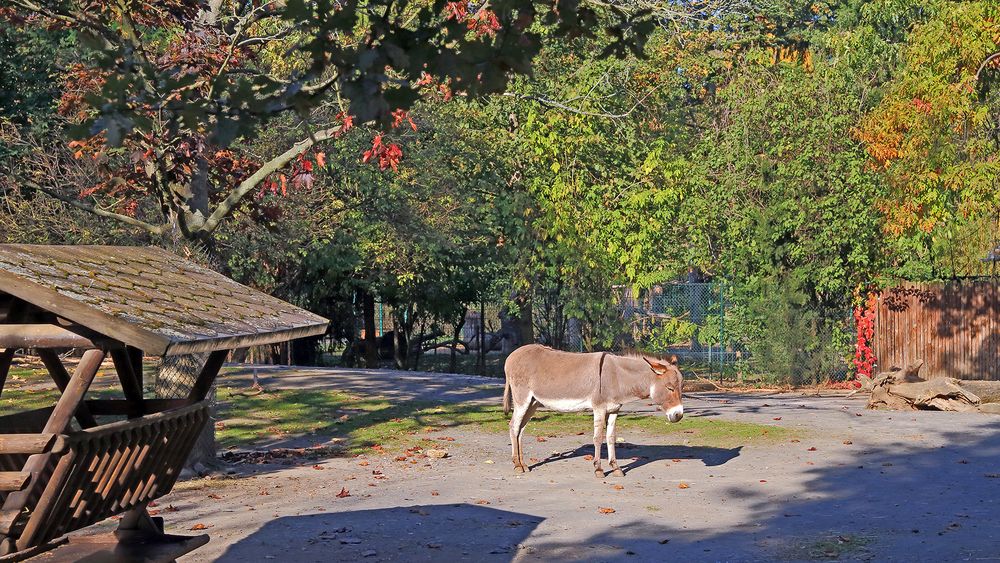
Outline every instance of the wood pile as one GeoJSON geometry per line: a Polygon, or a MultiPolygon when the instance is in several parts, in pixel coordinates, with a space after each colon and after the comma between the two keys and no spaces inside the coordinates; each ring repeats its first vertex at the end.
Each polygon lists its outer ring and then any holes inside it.
{"type": "Polygon", "coordinates": [[[963,387],[959,380],[952,378],[939,378],[924,380],[917,375],[924,362],[919,361],[900,368],[895,366],[871,379],[862,381],[862,388],[857,391],[870,391],[868,409],[911,410],[933,410],[967,412],[997,412],[994,404],[983,405],[979,396],[963,387]]]}

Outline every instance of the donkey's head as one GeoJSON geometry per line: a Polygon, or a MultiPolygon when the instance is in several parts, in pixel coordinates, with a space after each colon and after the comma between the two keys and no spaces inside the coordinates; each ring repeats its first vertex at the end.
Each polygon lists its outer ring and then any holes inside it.
{"type": "Polygon", "coordinates": [[[666,360],[654,359],[644,356],[644,360],[648,363],[654,374],[653,382],[650,389],[650,396],[656,405],[665,412],[670,422],[678,422],[683,416],[683,409],[681,392],[683,377],[677,365],[677,357],[673,356],[666,360]]]}

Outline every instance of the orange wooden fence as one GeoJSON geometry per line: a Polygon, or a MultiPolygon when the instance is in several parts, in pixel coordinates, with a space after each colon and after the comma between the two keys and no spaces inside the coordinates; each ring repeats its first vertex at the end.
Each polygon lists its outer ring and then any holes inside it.
{"type": "Polygon", "coordinates": [[[981,380],[1000,380],[1000,290],[996,279],[984,280],[965,280],[934,284],[905,284],[886,291],[879,298],[875,326],[875,351],[878,361],[879,371],[921,360],[925,363],[919,375],[926,378],[947,377],[981,380]]]}

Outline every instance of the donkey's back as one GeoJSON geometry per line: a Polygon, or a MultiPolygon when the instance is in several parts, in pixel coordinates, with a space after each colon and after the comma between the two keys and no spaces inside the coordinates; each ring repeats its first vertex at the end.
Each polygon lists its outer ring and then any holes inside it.
{"type": "Polygon", "coordinates": [[[533,344],[518,348],[507,357],[505,364],[506,383],[504,397],[504,411],[509,414],[512,400],[515,406],[535,398],[546,406],[560,410],[584,410],[592,407],[591,402],[599,386],[601,363],[604,353],[576,353],[557,350],[538,344],[533,344]]]}

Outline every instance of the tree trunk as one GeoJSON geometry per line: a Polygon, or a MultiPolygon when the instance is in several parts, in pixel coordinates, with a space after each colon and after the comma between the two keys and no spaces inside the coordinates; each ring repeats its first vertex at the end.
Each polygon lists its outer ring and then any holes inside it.
{"type": "Polygon", "coordinates": [[[535,342],[533,315],[533,309],[531,296],[527,294],[520,294],[515,296],[514,300],[518,307],[518,313],[514,320],[516,332],[516,340],[515,347],[535,342]]]}
{"type": "MultiPolygon", "coordinates": [[[[196,354],[192,355],[172,356],[163,358],[154,378],[154,393],[157,398],[171,399],[186,398],[208,358],[208,354],[196,354]]],[[[214,385],[207,398],[213,405],[212,415],[198,439],[184,467],[200,474],[205,473],[217,466],[214,415],[215,391],[214,385]]]]}
{"type": "Polygon", "coordinates": [[[457,373],[457,346],[460,340],[461,332],[466,321],[467,311],[464,311],[459,321],[454,326],[449,366],[449,371],[452,373],[457,373]]]}
{"type": "Polygon", "coordinates": [[[362,292],[364,335],[365,365],[369,368],[378,368],[378,342],[376,333],[375,312],[375,301],[373,295],[366,291],[362,292]]]}

